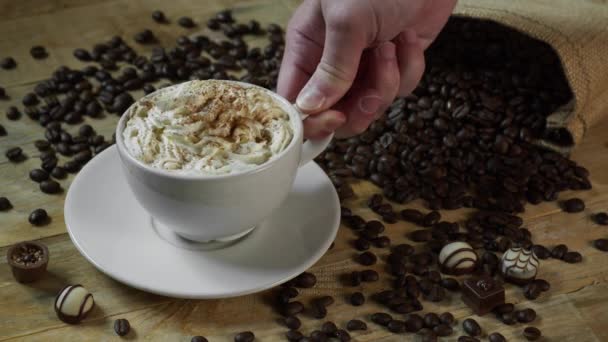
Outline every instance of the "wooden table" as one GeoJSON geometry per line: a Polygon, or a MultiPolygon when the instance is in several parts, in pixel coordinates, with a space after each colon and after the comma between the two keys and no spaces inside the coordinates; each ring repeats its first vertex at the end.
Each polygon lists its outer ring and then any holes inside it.
{"type": "MultiPolygon", "coordinates": [[[[10,134],[0,138],[0,196],[7,196],[15,207],[0,215],[0,340],[65,341],[94,341],[119,340],[112,330],[113,320],[127,317],[134,329],[126,339],[170,341],[189,341],[191,336],[201,334],[213,341],[231,341],[235,332],[252,330],[261,341],[282,340],[286,329],[277,323],[278,316],[268,304],[269,292],[223,300],[178,300],[145,293],[125,286],[100,273],[77,252],[66,233],[62,211],[65,195],[44,195],[38,189],[38,185],[27,178],[29,170],[38,166],[38,154],[32,142],[42,136],[42,129],[25,117],[18,121],[8,121],[2,113],[0,120],[10,134]],[[51,255],[48,275],[44,280],[28,285],[15,283],[4,258],[7,248],[14,243],[34,238],[48,245],[51,255]],[[81,283],[94,294],[98,306],[84,324],[71,327],[56,319],[52,305],[56,294],[65,284],[81,283]],[[39,228],[31,226],[27,220],[29,213],[37,207],[46,208],[52,218],[51,224],[39,228]],[[3,151],[13,146],[22,146],[30,159],[16,165],[7,161],[3,151]]],[[[20,1],[2,0],[0,4],[0,58],[10,54],[19,62],[18,69],[11,71],[0,70],[0,83],[12,97],[11,101],[0,101],[0,113],[19,101],[34,83],[48,77],[51,70],[60,65],[79,67],[83,65],[72,57],[72,50],[77,47],[91,48],[92,44],[117,34],[129,39],[142,28],[152,28],[163,43],[172,43],[177,35],[189,32],[174,24],[179,15],[189,15],[200,21],[224,7],[234,7],[236,16],[241,19],[255,18],[265,23],[273,22],[286,23],[298,1],[265,0],[247,1],[225,0],[208,1],[180,0],[165,1],[121,0],[24,0],[20,1]],[[47,60],[35,61],[29,55],[29,47],[43,44],[51,54],[47,60]],[[149,17],[154,9],[162,9],[172,21],[172,25],[156,25],[149,17]]],[[[592,171],[593,190],[575,194],[587,202],[585,213],[565,214],[553,203],[530,206],[524,215],[525,225],[534,233],[535,241],[549,246],[563,242],[584,255],[582,264],[572,265],[553,260],[542,261],[539,277],[551,281],[552,289],[533,302],[526,301],[520,289],[509,286],[506,297],[519,308],[532,307],[540,316],[532,325],[539,327],[550,341],[608,341],[608,256],[590,246],[592,239],[608,236],[608,228],[598,226],[590,220],[590,213],[608,210],[608,137],[608,119],[592,128],[588,138],[574,151],[573,158],[592,171]]],[[[368,315],[380,309],[373,303],[355,308],[345,302],[345,296],[356,289],[342,287],[337,279],[341,274],[360,267],[353,262],[354,251],[349,245],[354,235],[347,229],[341,229],[335,245],[311,270],[319,277],[316,287],[302,291],[301,300],[306,303],[315,296],[329,293],[338,299],[329,309],[328,318],[343,327],[347,320],[357,317],[369,322],[368,315]]],[[[366,181],[355,184],[357,198],[346,204],[368,220],[376,216],[363,205],[367,197],[379,190],[366,181]]],[[[489,316],[478,318],[486,334],[497,330],[511,340],[521,340],[522,323],[512,327],[506,326],[489,316]]],[[[437,312],[452,311],[460,322],[472,313],[455,294],[440,305],[426,304],[424,309],[437,312]]],[[[356,341],[387,341],[404,340],[371,323],[369,331],[352,333],[356,341]]],[[[405,233],[416,228],[412,225],[400,222],[389,227],[388,234],[394,242],[406,242],[405,233]]],[[[109,137],[116,122],[116,116],[91,122],[99,132],[109,137]]],[[[305,316],[302,331],[307,333],[320,327],[321,321],[305,316]]],[[[389,276],[378,282],[361,286],[367,294],[387,286],[389,276]]],[[[464,218],[463,210],[443,214],[449,219],[464,218]]],[[[462,331],[459,323],[450,340],[454,340],[462,331]]],[[[71,177],[61,183],[66,190],[71,182],[71,177]]],[[[563,193],[560,198],[567,198],[572,193],[563,193]]],[[[388,251],[378,250],[381,256],[388,251]]],[[[407,207],[421,207],[418,203],[407,207]]]]}

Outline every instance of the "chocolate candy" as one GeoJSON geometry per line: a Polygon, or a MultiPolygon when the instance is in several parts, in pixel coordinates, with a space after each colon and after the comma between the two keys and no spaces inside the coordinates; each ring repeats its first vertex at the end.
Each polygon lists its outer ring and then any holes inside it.
{"type": "Polygon", "coordinates": [[[505,291],[503,286],[490,277],[486,276],[482,276],[482,277],[466,279],[463,283],[462,290],[462,301],[466,304],[478,315],[483,315],[491,311],[498,305],[504,304],[505,298],[505,291]]]}
{"type": "Polygon", "coordinates": [[[519,285],[523,285],[535,279],[539,265],[539,260],[533,251],[521,248],[510,248],[503,254],[501,262],[501,273],[506,281],[519,285]]]}
{"type": "Polygon", "coordinates": [[[27,241],[16,244],[8,250],[7,255],[8,263],[11,267],[14,278],[21,283],[28,283],[40,279],[46,272],[47,266],[49,259],[49,253],[47,247],[42,243],[31,241],[27,241]]]}
{"type": "Polygon", "coordinates": [[[54,305],[55,311],[59,319],[68,324],[77,324],[81,322],[94,307],[94,300],[92,294],[79,284],[75,285],[68,285],[61,290],[57,296],[54,305]]]}
{"type": "Polygon", "coordinates": [[[470,245],[464,242],[453,242],[446,245],[442,248],[438,259],[441,272],[450,275],[460,275],[470,273],[475,269],[478,260],[478,256],[470,245]]]}

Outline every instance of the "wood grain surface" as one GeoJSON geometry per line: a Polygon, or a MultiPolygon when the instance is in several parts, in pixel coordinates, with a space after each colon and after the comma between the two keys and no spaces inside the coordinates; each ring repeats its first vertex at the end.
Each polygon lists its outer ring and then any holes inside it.
{"type": "MultiPolygon", "coordinates": [[[[233,7],[235,16],[243,20],[255,18],[263,23],[286,23],[298,1],[264,0],[247,1],[227,0],[199,1],[191,0],[154,1],[132,0],[0,0],[0,58],[11,55],[19,62],[16,70],[0,70],[0,83],[11,97],[10,101],[0,100],[0,122],[10,134],[0,138],[0,196],[8,197],[15,208],[0,215],[0,341],[119,341],[112,328],[114,318],[128,318],[133,330],[124,340],[187,341],[194,335],[204,335],[211,341],[232,341],[236,331],[252,330],[259,341],[283,341],[286,328],[276,322],[280,316],[269,305],[272,290],[257,294],[222,300],[179,300],[150,294],[127,287],[101,274],[78,253],[66,233],[63,217],[63,199],[73,176],[62,182],[64,193],[56,195],[41,194],[36,183],[29,180],[28,172],[39,165],[38,154],[32,143],[43,136],[43,130],[25,117],[18,121],[8,121],[3,114],[9,106],[20,103],[21,98],[36,82],[49,77],[52,70],[61,65],[79,67],[83,65],[72,57],[73,48],[90,46],[118,34],[130,40],[135,33],[145,28],[153,29],[162,42],[170,44],[181,34],[191,34],[202,30],[186,30],[174,24],[179,16],[189,15],[201,23],[211,14],[225,7],[233,7]],[[39,240],[48,245],[51,256],[47,278],[25,286],[15,282],[4,257],[9,246],[22,240],[39,240]],[[85,322],[77,326],[66,325],[56,318],[52,305],[55,295],[65,284],[81,283],[94,294],[97,306],[85,322]],[[27,220],[29,213],[39,207],[47,210],[52,218],[51,224],[39,228],[31,226],[27,220]],[[21,145],[29,159],[19,164],[10,163],[4,155],[6,149],[21,145]],[[29,57],[29,47],[40,44],[45,46],[51,55],[40,62],[29,57]],[[171,25],[158,25],[151,20],[150,13],[157,8],[163,10],[171,20],[171,25]]],[[[536,242],[549,246],[564,243],[583,254],[583,263],[574,265],[554,260],[542,260],[539,277],[551,282],[551,290],[532,303],[525,299],[520,288],[508,286],[507,300],[516,304],[518,309],[529,307],[536,310],[539,318],[531,324],[542,330],[546,341],[608,341],[608,256],[589,245],[594,238],[608,237],[608,228],[597,225],[590,220],[591,213],[608,210],[608,119],[591,129],[588,138],[574,151],[572,157],[590,170],[594,189],[589,191],[561,193],[561,199],[575,195],[587,201],[587,208],[583,213],[570,214],[562,213],[555,202],[528,207],[523,217],[536,242]]],[[[340,231],[334,247],[312,269],[319,279],[316,287],[301,291],[301,299],[306,305],[315,296],[330,294],[337,298],[326,317],[343,327],[349,319],[360,318],[368,323],[369,331],[351,333],[355,341],[397,341],[413,339],[413,335],[396,336],[370,322],[368,314],[382,309],[370,301],[362,307],[353,307],[345,301],[346,296],[357,290],[369,293],[387,286],[390,280],[385,276],[378,282],[354,288],[342,285],[339,276],[362,267],[353,262],[352,231],[343,227],[340,231]]],[[[462,332],[460,322],[472,314],[455,293],[439,305],[425,302],[425,311],[452,312],[458,320],[454,334],[445,341],[454,341],[462,332]]],[[[364,204],[368,196],[380,190],[367,181],[354,184],[357,197],[345,203],[367,220],[376,217],[364,204]]],[[[511,341],[521,341],[524,325],[505,326],[489,315],[477,319],[483,328],[484,336],[497,330],[511,341]]],[[[405,235],[416,228],[410,224],[400,222],[386,226],[393,243],[409,242],[405,235]]],[[[117,119],[116,115],[97,120],[86,120],[109,139],[117,119]]],[[[316,320],[305,314],[301,331],[306,333],[319,328],[324,320],[316,320]]],[[[445,219],[456,220],[465,218],[466,210],[443,212],[445,219]]],[[[388,250],[374,249],[379,256],[387,256],[388,250]]],[[[406,207],[423,209],[418,202],[406,207]]],[[[139,51],[152,49],[132,44],[139,51]]],[[[382,265],[375,265],[374,269],[383,272],[382,265]]]]}

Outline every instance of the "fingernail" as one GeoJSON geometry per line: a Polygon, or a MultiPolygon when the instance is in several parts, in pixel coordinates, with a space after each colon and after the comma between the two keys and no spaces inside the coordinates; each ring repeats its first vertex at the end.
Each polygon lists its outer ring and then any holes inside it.
{"type": "Polygon", "coordinates": [[[388,60],[392,60],[396,59],[395,49],[395,45],[393,43],[387,42],[386,43],[382,43],[380,47],[379,48],[380,55],[383,59],[388,60]]]}
{"type": "Polygon", "coordinates": [[[302,110],[306,112],[310,112],[315,111],[321,108],[326,100],[324,95],[315,87],[307,85],[302,91],[299,95],[296,100],[296,105],[302,110]]]}
{"type": "Polygon", "coordinates": [[[359,102],[359,106],[361,111],[367,114],[375,114],[378,110],[382,104],[382,100],[381,97],[374,95],[369,95],[371,96],[366,96],[360,99],[359,102]]]}

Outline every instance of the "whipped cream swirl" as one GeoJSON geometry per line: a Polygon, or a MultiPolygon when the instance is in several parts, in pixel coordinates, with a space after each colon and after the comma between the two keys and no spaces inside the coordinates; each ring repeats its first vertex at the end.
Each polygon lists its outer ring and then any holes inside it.
{"type": "Polygon", "coordinates": [[[150,166],[171,171],[214,175],[234,173],[252,169],[270,160],[286,148],[293,138],[293,131],[289,116],[269,94],[259,88],[247,88],[228,82],[209,80],[207,81],[192,81],[164,89],[136,102],[126,113],[129,117],[122,134],[126,148],[132,156],[150,166]]]}

